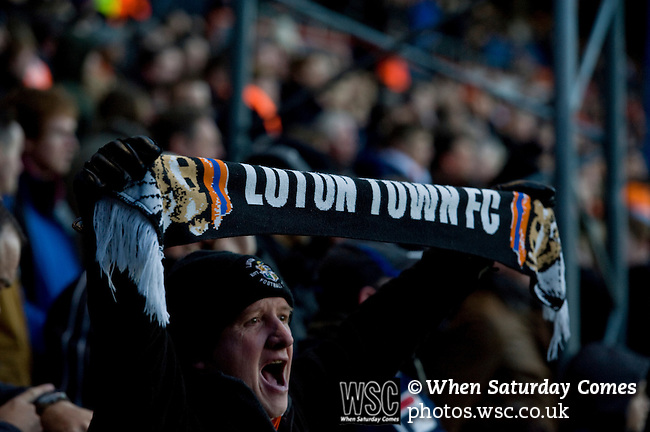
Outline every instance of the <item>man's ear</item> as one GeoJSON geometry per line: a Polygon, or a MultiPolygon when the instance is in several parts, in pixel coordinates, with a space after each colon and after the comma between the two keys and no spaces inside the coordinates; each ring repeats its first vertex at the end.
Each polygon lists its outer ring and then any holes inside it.
{"type": "Polygon", "coordinates": [[[375,288],[371,286],[367,285],[360,289],[358,297],[358,303],[360,304],[362,303],[377,292],[376,288],[375,288]]]}

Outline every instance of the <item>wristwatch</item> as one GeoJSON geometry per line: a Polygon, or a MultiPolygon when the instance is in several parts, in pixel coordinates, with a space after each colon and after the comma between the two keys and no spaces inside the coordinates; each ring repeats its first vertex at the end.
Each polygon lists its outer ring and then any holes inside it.
{"type": "Polygon", "coordinates": [[[46,408],[53,404],[61,401],[65,401],[69,400],[69,399],[65,392],[57,390],[45,393],[34,400],[34,404],[38,415],[42,415],[42,414],[46,408]]]}

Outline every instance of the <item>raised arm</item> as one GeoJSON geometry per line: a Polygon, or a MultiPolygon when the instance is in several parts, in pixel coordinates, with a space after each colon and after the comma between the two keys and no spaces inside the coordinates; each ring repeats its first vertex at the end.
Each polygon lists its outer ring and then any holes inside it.
{"type": "MultiPolygon", "coordinates": [[[[88,299],[92,328],[92,357],[96,394],[96,405],[91,431],[137,430],[166,431],[182,431],[188,423],[182,377],[178,370],[172,345],[164,327],[145,313],[145,299],[138,293],[136,285],[127,275],[117,270],[108,275],[100,268],[96,259],[98,241],[103,243],[109,239],[97,239],[93,223],[96,203],[122,189],[132,180],[142,179],[147,169],[160,153],[160,149],[148,138],[137,137],[110,142],[100,149],[85,165],[75,179],[75,191],[82,218],[82,228],[85,250],[85,264],[88,276],[88,299]]],[[[159,247],[152,244],[143,247],[159,247]]]]}

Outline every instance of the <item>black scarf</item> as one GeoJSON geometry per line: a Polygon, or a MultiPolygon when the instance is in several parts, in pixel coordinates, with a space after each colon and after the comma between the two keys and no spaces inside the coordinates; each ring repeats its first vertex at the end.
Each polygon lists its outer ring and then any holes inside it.
{"type": "Polygon", "coordinates": [[[525,193],[357,178],[321,173],[291,171],[208,159],[161,155],[142,181],[132,183],[114,199],[103,199],[96,205],[94,225],[97,237],[97,260],[108,275],[116,267],[128,271],[147,300],[147,312],[164,326],[168,319],[164,297],[162,274],[162,247],[195,242],[203,239],[262,234],[285,234],[331,236],[439,247],[479,255],[502,263],[534,278],[534,294],[544,305],[547,318],[556,322],[548,358],[556,358],[558,347],[569,335],[563,261],[559,235],[553,210],[525,193]]]}

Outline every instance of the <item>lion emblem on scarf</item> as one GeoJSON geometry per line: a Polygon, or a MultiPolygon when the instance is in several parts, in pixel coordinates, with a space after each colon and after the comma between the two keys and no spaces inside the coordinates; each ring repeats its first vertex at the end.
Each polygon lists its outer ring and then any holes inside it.
{"type": "Polygon", "coordinates": [[[561,244],[557,224],[553,210],[549,208],[545,208],[539,200],[535,200],[533,204],[534,213],[527,236],[528,250],[526,258],[526,266],[535,273],[537,280],[534,289],[538,297],[549,306],[558,309],[564,301],[565,293],[558,291],[556,287],[564,287],[564,264],[561,249],[561,244]]]}
{"type": "Polygon", "coordinates": [[[209,159],[163,155],[156,162],[153,170],[163,198],[163,210],[162,214],[164,230],[173,223],[180,223],[186,225],[189,231],[196,236],[202,235],[212,226],[218,228],[222,219],[231,209],[230,201],[225,190],[225,182],[220,181],[221,177],[227,178],[227,167],[222,163],[209,159]],[[210,189],[216,181],[221,194],[210,189]]]}

